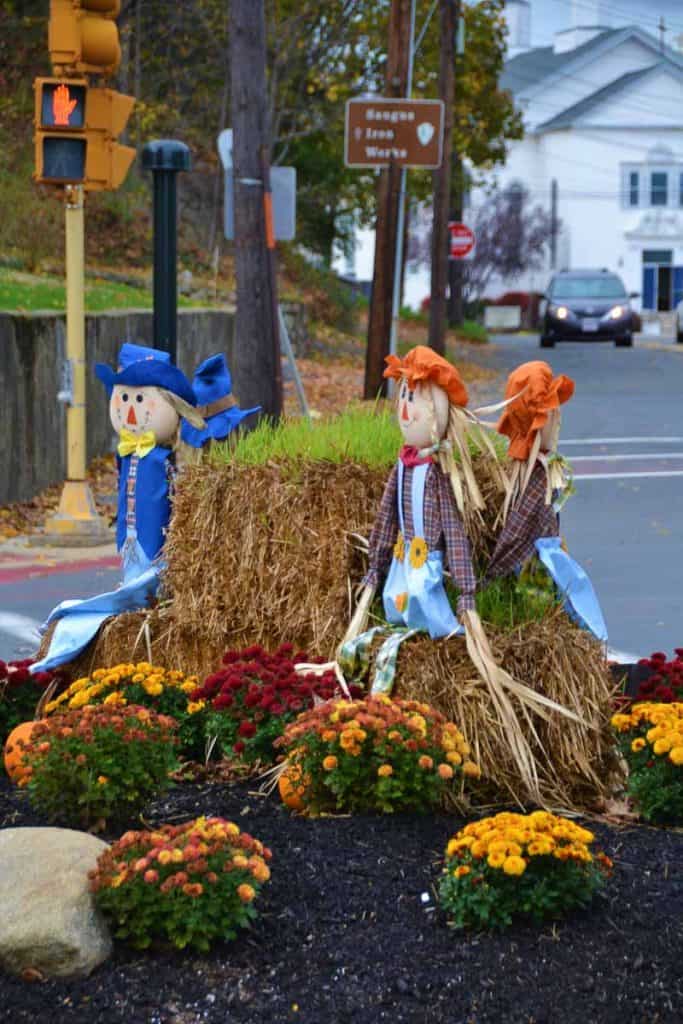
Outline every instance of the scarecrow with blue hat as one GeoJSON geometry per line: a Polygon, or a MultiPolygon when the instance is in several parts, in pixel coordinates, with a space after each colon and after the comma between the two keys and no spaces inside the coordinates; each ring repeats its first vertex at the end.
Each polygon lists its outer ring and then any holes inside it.
{"type": "Polygon", "coordinates": [[[181,418],[190,421],[195,429],[203,429],[205,420],[196,411],[197,399],[187,378],[177,367],[171,365],[168,353],[127,343],[121,348],[118,372],[103,364],[96,364],[95,373],[105,385],[110,399],[109,409],[111,422],[118,435],[119,476],[117,522],[117,546],[122,555],[125,582],[137,576],[157,558],[161,550],[170,517],[170,502],[174,469],[173,447],[181,418]]]}
{"type": "Polygon", "coordinates": [[[155,595],[159,584],[159,560],[170,518],[175,445],[181,419],[186,420],[197,430],[205,429],[205,422],[196,410],[197,399],[188,380],[178,368],[171,365],[169,353],[127,342],[121,347],[117,371],[104,364],[96,364],[95,373],[108,390],[110,420],[119,437],[118,452],[119,475],[116,543],[122,557],[123,583],[117,590],[82,601],[65,600],[53,610],[45,625],[56,622],[46,657],[32,666],[32,671],[51,669],[71,660],[94,638],[104,621],[110,616],[145,607],[155,595]]]}
{"type": "Polygon", "coordinates": [[[198,429],[187,417],[183,420],[180,433],[181,440],[192,447],[200,448],[214,440],[218,441],[223,440],[242,423],[247,416],[260,411],[260,406],[245,410],[240,409],[232,392],[232,382],[230,373],[224,354],[217,354],[208,358],[199,365],[194,375],[192,385],[198,404],[197,411],[203,418],[206,424],[204,429],[198,429]]]}

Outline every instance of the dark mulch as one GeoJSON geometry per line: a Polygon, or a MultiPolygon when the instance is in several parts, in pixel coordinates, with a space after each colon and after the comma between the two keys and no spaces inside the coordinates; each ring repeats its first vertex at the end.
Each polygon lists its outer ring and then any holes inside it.
{"type": "MultiPolygon", "coordinates": [[[[444,815],[329,818],[312,821],[290,816],[277,799],[255,796],[247,783],[182,785],[152,808],[148,820],[177,822],[202,813],[229,817],[273,848],[273,876],[260,901],[261,915],[252,932],[206,956],[170,953],[143,955],[121,948],[87,980],[27,983],[3,975],[0,985],[0,1020],[143,1024],[250,1023],[259,1024],[373,1024],[380,1023],[478,1024],[670,1022],[683,1020],[683,833],[631,826],[622,828],[591,824],[617,867],[611,885],[590,909],[553,926],[520,925],[503,934],[461,935],[451,931],[435,905],[434,889],[445,844],[459,822],[444,815]]],[[[28,810],[22,793],[0,784],[0,826],[41,825],[28,810]]]]}

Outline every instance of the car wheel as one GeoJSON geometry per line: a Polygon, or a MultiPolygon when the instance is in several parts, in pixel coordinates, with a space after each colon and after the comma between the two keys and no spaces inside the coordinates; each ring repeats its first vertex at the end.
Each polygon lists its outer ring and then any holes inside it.
{"type": "Polygon", "coordinates": [[[540,348],[551,348],[555,346],[555,341],[552,339],[545,336],[541,335],[540,340],[540,348]]]}
{"type": "Polygon", "coordinates": [[[683,344],[683,330],[678,330],[677,333],[677,343],[679,344],[683,344]]]}
{"type": "Polygon", "coordinates": [[[615,338],[615,347],[632,347],[633,343],[631,334],[621,338],[615,338]]]}

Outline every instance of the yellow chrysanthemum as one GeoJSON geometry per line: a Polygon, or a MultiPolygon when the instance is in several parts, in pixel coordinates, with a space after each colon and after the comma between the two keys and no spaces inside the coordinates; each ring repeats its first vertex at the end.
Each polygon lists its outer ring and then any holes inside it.
{"type": "Polygon", "coordinates": [[[410,543],[409,556],[410,563],[413,569],[418,570],[426,563],[429,552],[424,538],[418,537],[414,537],[410,543]]]}
{"type": "Polygon", "coordinates": [[[669,753],[669,759],[674,765],[679,766],[683,765],[683,746],[677,746],[673,747],[669,753]]]}
{"type": "Polygon", "coordinates": [[[470,873],[471,869],[466,865],[460,865],[454,869],[453,874],[454,877],[459,878],[464,877],[470,873]]]}
{"type": "Polygon", "coordinates": [[[636,753],[642,750],[646,745],[645,739],[638,737],[632,741],[631,746],[631,750],[636,753]]]}
{"type": "Polygon", "coordinates": [[[194,702],[188,702],[187,707],[187,712],[191,715],[199,712],[206,706],[206,702],[202,700],[194,702]]]}
{"type": "Polygon", "coordinates": [[[526,869],[526,861],[522,858],[518,856],[510,856],[505,861],[503,865],[503,870],[505,874],[515,876],[523,874],[526,869]]]}
{"type": "Polygon", "coordinates": [[[490,852],[487,858],[487,862],[490,867],[497,869],[503,867],[506,861],[506,856],[505,852],[490,852]]]}

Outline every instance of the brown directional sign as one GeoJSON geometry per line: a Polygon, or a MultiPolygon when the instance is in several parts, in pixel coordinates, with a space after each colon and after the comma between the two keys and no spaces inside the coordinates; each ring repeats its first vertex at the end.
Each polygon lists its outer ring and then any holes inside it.
{"type": "Polygon", "coordinates": [[[385,166],[393,162],[400,166],[436,168],[440,166],[442,157],[444,103],[439,100],[379,99],[351,99],[346,104],[345,164],[352,167],[385,166]]]}

